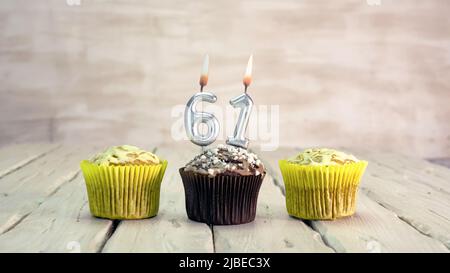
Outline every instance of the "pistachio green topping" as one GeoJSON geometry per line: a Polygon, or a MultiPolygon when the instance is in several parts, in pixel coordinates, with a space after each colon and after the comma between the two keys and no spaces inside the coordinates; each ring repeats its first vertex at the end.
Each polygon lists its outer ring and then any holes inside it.
{"type": "Polygon", "coordinates": [[[347,154],[333,149],[321,148],[315,148],[311,149],[307,149],[303,151],[296,156],[287,160],[288,162],[302,165],[345,165],[343,164],[358,162],[359,160],[351,154],[347,154]]]}
{"type": "Polygon", "coordinates": [[[160,162],[159,158],[151,152],[146,151],[134,146],[128,145],[123,145],[121,146],[116,146],[109,148],[103,152],[96,155],[91,159],[92,163],[102,166],[129,165],[127,164],[136,165],[144,165],[148,164],[152,165],[159,164],[160,162]]]}

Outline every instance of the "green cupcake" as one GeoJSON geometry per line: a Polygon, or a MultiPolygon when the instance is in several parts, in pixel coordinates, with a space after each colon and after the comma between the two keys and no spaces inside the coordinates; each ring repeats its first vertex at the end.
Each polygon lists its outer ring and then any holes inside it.
{"type": "Polygon", "coordinates": [[[305,150],[294,157],[287,160],[280,160],[279,164],[282,174],[285,186],[286,194],[286,206],[289,214],[298,218],[314,220],[334,219],[354,214],[356,209],[356,201],[359,184],[362,176],[369,162],[360,160],[352,155],[335,150],[322,148],[323,149],[309,149],[305,150]]]}
{"type": "Polygon", "coordinates": [[[90,160],[83,160],[80,165],[85,179],[87,190],[90,210],[92,215],[99,217],[111,219],[139,219],[152,217],[158,214],[159,207],[160,187],[165,170],[167,166],[167,161],[161,160],[153,153],[128,145],[112,147],[103,152],[96,155],[90,160]]]}

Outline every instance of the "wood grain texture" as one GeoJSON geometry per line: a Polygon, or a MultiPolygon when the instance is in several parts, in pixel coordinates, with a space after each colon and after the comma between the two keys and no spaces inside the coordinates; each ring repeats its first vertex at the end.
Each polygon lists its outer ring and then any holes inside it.
{"type": "Polygon", "coordinates": [[[131,221],[121,221],[114,233],[105,246],[104,252],[213,252],[214,248],[212,232],[209,226],[205,224],[192,221],[187,218],[185,207],[183,186],[181,180],[178,169],[186,164],[199,151],[194,145],[186,146],[174,146],[157,147],[157,155],[168,160],[169,164],[161,188],[160,211],[156,217],[148,219],[131,221]]]}
{"type": "MultiPolygon", "coordinates": [[[[409,159],[391,154],[380,153],[371,157],[369,153],[357,152],[357,157],[369,160],[369,165],[361,183],[359,194],[364,202],[362,210],[370,209],[378,220],[384,219],[377,224],[374,220],[371,227],[366,231],[371,236],[391,225],[399,228],[390,230],[389,236],[402,238],[407,234],[414,234],[411,230],[405,232],[403,226],[390,216],[394,215],[399,219],[417,230],[415,238],[420,238],[422,234],[433,238],[449,248],[450,220],[450,199],[446,191],[438,189],[442,187],[447,188],[444,177],[448,174],[449,170],[418,159],[409,159]],[[379,205],[369,204],[365,200],[365,194],[379,205]],[[439,170],[438,176],[423,170],[439,170]],[[390,158],[389,164],[382,160],[390,158]],[[405,170],[410,176],[404,175],[405,170]],[[386,209],[392,213],[386,213],[386,209]],[[396,234],[402,232],[404,234],[396,234]]],[[[262,160],[272,168],[278,186],[283,190],[284,186],[281,174],[276,164],[279,159],[290,157],[296,154],[301,149],[297,148],[281,148],[276,151],[268,153],[262,153],[262,160]]],[[[353,251],[368,251],[363,241],[353,237],[352,244],[346,246],[337,240],[331,239],[337,249],[345,252],[347,248],[353,251]]],[[[399,251],[427,251],[427,244],[424,244],[424,250],[417,249],[418,241],[414,244],[410,240],[411,244],[403,246],[392,244],[383,245],[386,249],[395,248],[399,251]]],[[[329,225],[338,225],[333,222],[321,222],[316,224],[312,222],[314,228],[322,227],[318,230],[324,237],[329,225]]],[[[433,247],[442,251],[438,244],[428,242],[428,247],[433,247]]],[[[337,234],[327,233],[329,237],[338,238],[337,234]]],[[[379,241],[373,240],[372,245],[381,244],[379,241]]],[[[377,234],[381,239],[388,234],[377,234]]],[[[421,241],[428,241],[421,237],[421,241]]],[[[354,149],[341,149],[351,151],[354,149]]],[[[363,238],[369,238],[366,234],[363,238]]]]}
{"type": "Polygon", "coordinates": [[[12,228],[50,196],[54,194],[62,185],[75,178],[79,171],[79,162],[93,153],[92,148],[69,147],[65,146],[57,149],[34,161],[19,171],[14,172],[0,179],[0,216],[0,234],[12,228]]]}
{"type": "Polygon", "coordinates": [[[58,147],[58,145],[54,144],[43,143],[41,144],[21,144],[8,146],[0,148],[0,178],[26,165],[49,152],[58,147]]]}
{"type": "Polygon", "coordinates": [[[326,242],[338,252],[366,252],[370,253],[393,252],[449,252],[449,250],[440,242],[420,233],[414,228],[400,219],[391,211],[381,206],[363,194],[359,194],[357,206],[357,213],[350,217],[332,221],[311,221],[311,225],[320,233],[326,242]]]}
{"type": "Polygon", "coordinates": [[[269,152],[265,151],[261,151],[260,149],[256,148],[253,149],[256,154],[258,154],[261,160],[264,164],[268,171],[271,175],[275,184],[279,187],[284,196],[285,192],[284,185],[282,175],[279,166],[278,161],[281,159],[286,159],[292,157],[302,150],[300,148],[292,147],[279,147],[278,149],[269,152]]]}
{"type": "MultiPolygon", "coordinates": [[[[18,0],[1,0],[0,5],[0,110],[0,146],[15,142],[48,141],[75,143],[85,142],[145,144],[150,137],[159,142],[172,143],[171,127],[179,119],[172,115],[173,106],[185,104],[198,87],[198,80],[203,56],[208,52],[211,58],[211,71],[208,86],[218,97],[217,107],[223,110],[229,99],[242,91],[241,79],[249,54],[254,53],[254,81],[249,91],[255,103],[252,119],[256,117],[258,106],[276,105],[280,107],[278,129],[280,145],[368,147],[372,149],[401,152],[420,157],[448,157],[450,152],[450,107],[450,82],[446,80],[450,72],[448,21],[450,6],[446,0],[414,0],[402,1],[382,0],[380,5],[368,5],[373,0],[309,1],[287,0],[261,0],[171,1],[143,0],[125,1],[82,0],[80,5],[69,5],[67,0],[40,1],[18,0]]],[[[268,142],[266,134],[255,133],[251,138],[254,145],[268,142]]],[[[253,133],[262,128],[250,125],[253,133]]]]}
{"type": "Polygon", "coordinates": [[[450,169],[446,167],[430,162],[426,160],[409,156],[401,155],[390,153],[386,153],[363,150],[359,150],[356,154],[375,162],[375,168],[380,166],[392,170],[392,174],[405,180],[405,183],[411,183],[416,182],[427,185],[436,189],[450,194],[450,169]]]}
{"type": "Polygon", "coordinates": [[[434,164],[422,159],[388,153],[384,153],[369,151],[359,151],[358,156],[367,158],[371,163],[368,168],[366,178],[362,186],[362,190],[369,196],[384,206],[395,212],[402,220],[408,223],[424,234],[441,241],[445,245],[450,249],[450,169],[434,164]]]}
{"type": "Polygon", "coordinates": [[[447,158],[435,158],[427,159],[431,162],[435,164],[436,164],[447,167],[448,168],[450,168],[450,157],[445,157],[447,158]]]}
{"type": "MultiPolygon", "coordinates": [[[[204,224],[191,221],[186,216],[183,189],[178,169],[199,152],[192,144],[180,146],[160,146],[156,153],[170,162],[162,185],[160,212],[155,218],[135,221],[113,221],[92,217],[89,212],[84,182],[79,170],[79,161],[99,150],[94,147],[47,146],[50,150],[0,178],[0,252],[214,252],[434,252],[449,252],[450,247],[450,201],[446,180],[449,170],[422,160],[390,154],[356,152],[357,156],[369,160],[369,166],[362,182],[358,202],[357,212],[354,216],[334,221],[302,221],[288,216],[285,208],[282,179],[278,169],[277,159],[293,156],[298,149],[281,148],[274,152],[256,152],[266,165],[268,173],[260,192],[256,219],[252,223],[236,226],[215,226],[211,228],[204,224]]],[[[5,147],[0,150],[0,161],[8,168],[25,158],[32,158],[41,151],[39,145],[28,144],[21,146],[5,147]]]]}
{"type": "Polygon", "coordinates": [[[0,252],[95,252],[100,251],[112,231],[113,226],[113,222],[109,220],[96,218],[90,215],[84,179],[80,173],[75,179],[66,183],[53,195],[44,200],[41,205],[10,231],[0,235],[0,252]]]}
{"type": "MultiPolygon", "coordinates": [[[[398,217],[412,226],[422,233],[438,240],[450,248],[450,199],[448,194],[438,190],[426,184],[421,184],[395,175],[391,169],[387,168],[375,168],[375,162],[372,162],[372,167],[370,163],[361,185],[361,190],[372,199],[395,213],[398,217]]],[[[432,180],[431,175],[428,179],[432,180]]]]}
{"type": "Polygon", "coordinates": [[[287,214],[284,201],[284,197],[279,188],[275,186],[269,173],[263,182],[258,199],[257,215],[254,221],[247,224],[232,226],[214,226],[214,242],[216,252],[334,252],[331,248],[327,247],[322,240],[320,235],[314,231],[302,221],[291,217],[287,214]]]}

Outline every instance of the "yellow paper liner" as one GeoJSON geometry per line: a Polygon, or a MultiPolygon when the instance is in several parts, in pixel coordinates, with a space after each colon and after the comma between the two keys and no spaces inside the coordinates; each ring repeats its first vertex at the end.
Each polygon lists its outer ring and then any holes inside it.
{"type": "Polygon", "coordinates": [[[341,217],[352,215],[356,209],[356,200],[359,184],[362,176],[368,164],[367,160],[354,163],[349,163],[344,165],[318,166],[298,165],[300,164],[290,163],[286,160],[280,160],[279,164],[282,174],[285,186],[287,211],[292,216],[304,219],[315,220],[335,219],[341,217]]]}
{"type": "Polygon", "coordinates": [[[167,165],[167,161],[163,160],[161,164],[155,165],[137,165],[115,166],[100,166],[85,160],[80,164],[85,180],[87,189],[90,210],[92,215],[99,217],[111,219],[139,219],[152,217],[157,215],[159,208],[160,188],[167,165]]]}

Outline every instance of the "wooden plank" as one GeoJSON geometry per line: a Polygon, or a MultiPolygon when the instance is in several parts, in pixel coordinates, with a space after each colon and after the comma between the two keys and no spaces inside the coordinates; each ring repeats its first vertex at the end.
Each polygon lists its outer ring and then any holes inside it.
{"type": "Polygon", "coordinates": [[[195,222],[188,219],[186,214],[184,192],[178,169],[186,164],[198,151],[193,145],[189,144],[184,146],[171,146],[159,147],[156,154],[166,159],[169,163],[166,172],[161,189],[160,210],[157,216],[151,219],[128,221],[121,221],[116,230],[105,246],[104,252],[213,252],[214,248],[211,229],[205,224],[195,222]]]}
{"type": "Polygon", "coordinates": [[[385,207],[396,213],[398,217],[412,226],[422,233],[442,242],[446,247],[450,249],[450,205],[449,170],[444,167],[436,165],[421,159],[406,157],[388,153],[369,152],[359,151],[358,156],[362,158],[367,158],[370,162],[364,179],[361,188],[365,194],[385,207]]]}
{"type": "Polygon", "coordinates": [[[279,188],[275,186],[269,173],[262,184],[259,195],[256,219],[251,223],[241,225],[229,226],[214,226],[214,240],[216,252],[332,252],[333,250],[325,245],[319,234],[306,225],[303,221],[288,216],[285,206],[285,200],[279,188]]]}
{"type": "Polygon", "coordinates": [[[5,232],[12,228],[36,208],[49,196],[55,193],[61,185],[73,179],[79,171],[79,164],[82,159],[92,154],[92,148],[69,147],[65,146],[59,148],[32,162],[23,168],[0,179],[0,207],[2,208],[0,212],[0,234],[5,232]]]}
{"type": "Polygon", "coordinates": [[[395,213],[398,217],[412,226],[422,233],[427,235],[440,241],[450,249],[450,200],[447,194],[429,187],[428,185],[416,183],[403,183],[395,178],[389,177],[390,171],[387,170],[388,174],[384,174],[381,168],[377,170],[369,166],[362,182],[361,190],[372,199],[395,213]]]}
{"type": "Polygon", "coordinates": [[[401,168],[405,167],[406,168],[414,171],[414,172],[423,174],[429,176],[440,178],[446,181],[450,181],[450,169],[444,166],[439,165],[428,161],[424,159],[390,153],[367,153],[369,156],[373,155],[379,162],[383,162],[387,164],[391,164],[392,163],[401,168]]]}
{"type": "MultiPolygon", "coordinates": [[[[112,222],[91,217],[88,210],[82,176],[77,177],[79,160],[93,153],[80,151],[76,148],[61,147],[31,162],[26,166],[0,179],[0,226],[4,229],[0,239],[0,251],[84,251],[99,251],[114,228],[112,222]]],[[[338,251],[360,252],[393,251],[406,252],[415,251],[445,252],[444,244],[449,247],[449,199],[447,194],[421,181],[427,175],[422,173],[413,179],[405,180],[396,172],[397,168],[394,162],[391,168],[371,163],[363,179],[362,192],[380,204],[377,204],[361,193],[357,216],[332,222],[314,221],[310,223],[325,239],[326,243],[338,251]]],[[[162,190],[160,214],[155,218],[139,221],[122,221],[104,248],[106,252],[126,251],[139,252],[212,252],[214,247],[210,228],[206,225],[188,220],[185,213],[183,189],[177,169],[186,163],[196,152],[186,152],[186,147],[162,148],[157,154],[167,155],[169,164],[162,190]]],[[[237,226],[214,226],[215,249],[219,252],[256,251],[295,252],[332,251],[322,243],[320,236],[301,221],[288,217],[284,205],[284,199],[269,177],[264,181],[259,200],[257,220],[253,223],[237,226]]],[[[278,155],[272,156],[268,161],[273,162],[295,154],[291,149],[280,150],[278,155]]],[[[269,172],[277,176],[278,165],[266,164],[269,172]]],[[[431,173],[429,183],[437,178],[431,173]]]]}
{"type": "Polygon", "coordinates": [[[444,158],[434,158],[426,159],[430,162],[434,164],[437,164],[445,167],[450,169],[450,157],[446,157],[444,158]]]}
{"type": "Polygon", "coordinates": [[[400,219],[392,212],[373,201],[364,194],[359,194],[357,208],[357,213],[353,216],[333,221],[311,221],[311,225],[319,232],[321,233],[324,240],[338,252],[441,252],[448,252],[448,249],[440,242],[422,234],[412,227],[400,219]]]}
{"type": "Polygon", "coordinates": [[[266,152],[255,149],[255,153],[258,154],[261,160],[264,164],[273,179],[273,181],[277,187],[279,187],[284,196],[285,193],[284,190],[284,185],[281,172],[279,168],[278,161],[282,159],[286,159],[294,156],[301,151],[301,148],[291,147],[280,147],[273,151],[266,152]]]}
{"type": "Polygon", "coordinates": [[[49,152],[58,147],[59,146],[55,144],[44,143],[40,144],[20,144],[8,146],[4,147],[0,149],[0,178],[26,165],[49,152]]]}
{"type": "Polygon", "coordinates": [[[406,185],[418,183],[421,184],[425,184],[438,191],[444,192],[450,195],[450,169],[434,164],[422,159],[409,158],[404,156],[399,156],[392,154],[366,152],[368,153],[361,153],[361,156],[372,162],[372,168],[377,170],[382,169],[381,174],[387,174],[391,177],[401,181],[406,185]]]}
{"type": "Polygon", "coordinates": [[[80,173],[76,179],[66,183],[53,195],[48,198],[34,211],[15,227],[0,236],[0,252],[95,252],[100,250],[104,244],[113,228],[113,221],[92,217],[89,210],[85,185],[83,177],[80,173]]]}
{"type": "MultiPolygon", "coordinates": [[[[406,179],[397,171],[405,168],[409,164],[403,160],[404,165],[398,166],[393,163],[392,167],[387,168],[383,165],[377,164],[378,159],[367,156],[360,152],[355,154],[360,158],[369,160],[369,166],[366,173],[363,177],[360,194],[362,193],[374,200],[382,206],[395,213],[398,218],[412,226],[420,232],[441,242],[448,248],[450,248],[450,200],[447,194],[419,181],[406,179]]],[[[270,153],[261,153],[263,162],[273,162],[269,165],[275,169],[275,176],[278,181],[277,185],[284,189],[283,181],[278,166],[273,166],[278,159],[288,157],[293,155],[301,149],[284,148],[284,147],[270,153]]],[[[434,176],[424,173],[422,178],[429,182],[435,180],[434,176]]],[[[351,149],[341,149],[351,151],[351,149]]]]}

